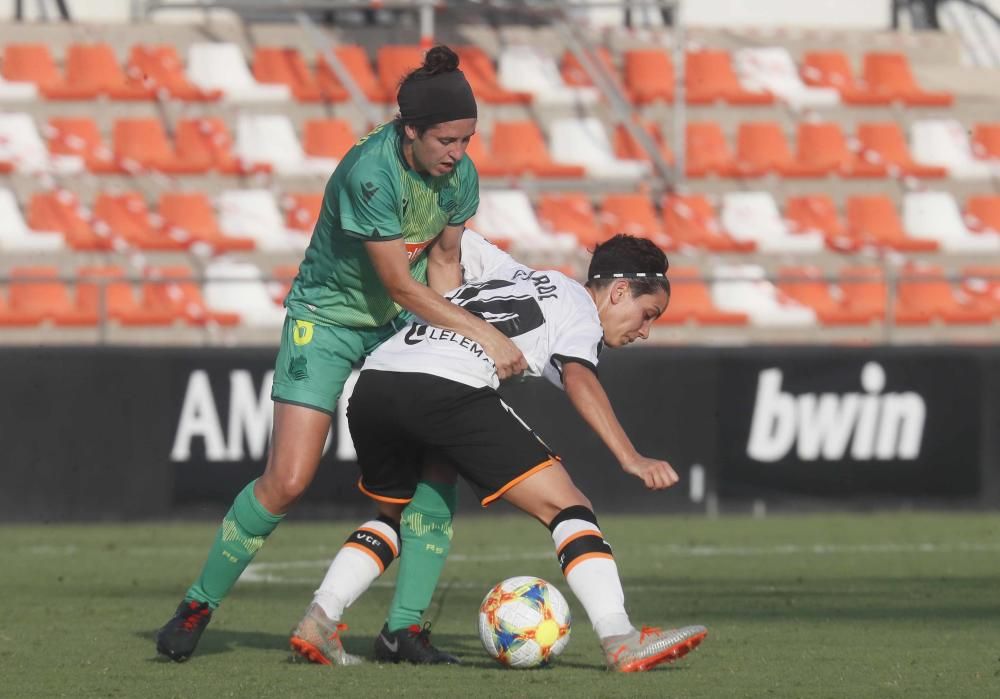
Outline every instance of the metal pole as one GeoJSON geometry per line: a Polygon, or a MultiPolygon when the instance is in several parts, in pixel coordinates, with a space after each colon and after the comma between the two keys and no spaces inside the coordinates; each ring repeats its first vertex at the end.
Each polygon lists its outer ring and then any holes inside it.
{"type": "Polygon", "coordinates": [[[420,37],[420,46],[426,49],[433,46],[435,30],[435,20],[433,4],[434,0],[421,0],[419,11],[420,37]]]}
{"type": "Polygon", "coordinates": [[[674,167],[673,188],[675,192],[684,185],[686,174],[686,91],[685,67],[686,53],[685,49],[686,39],[680,11],[675,11],[673,18],[674,26],[674,44],[673,48],[675,77],[674,78],[675,87],[673,117],[673,133],[674,167]]]}

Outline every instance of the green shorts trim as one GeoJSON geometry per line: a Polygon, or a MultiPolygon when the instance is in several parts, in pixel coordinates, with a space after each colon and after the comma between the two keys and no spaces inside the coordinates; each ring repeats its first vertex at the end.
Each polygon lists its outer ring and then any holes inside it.
{"type": "Polygon", "coordinates": [[[284,322],[279,350],[276,358],[271,395],[273,401],[305,406],[333,415],[345,384],[353,369],[359,366],[363,359],[409,321],[410,315],[405,312],[386,325],[375,328],[353,328],[319,324],[287,317],[284,322]]]}

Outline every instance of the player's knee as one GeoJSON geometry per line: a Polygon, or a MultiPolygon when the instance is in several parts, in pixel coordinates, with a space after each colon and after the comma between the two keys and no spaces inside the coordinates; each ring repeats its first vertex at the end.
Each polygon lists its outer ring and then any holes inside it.
{"type": "Polygon", "coordinates": [[[307,474],[300,471],[279,472],[267,471],[258,481],[261,491],[261,503],[270,510],[276,512],[283,512],[293,505],[304,493],[312,480],[311,473],[307,474]]]}

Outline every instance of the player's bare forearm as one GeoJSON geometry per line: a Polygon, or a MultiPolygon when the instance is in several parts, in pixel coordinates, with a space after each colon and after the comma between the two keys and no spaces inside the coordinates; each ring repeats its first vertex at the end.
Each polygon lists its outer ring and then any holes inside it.
{"type": "Polygon", "coordinates": [[[462,284],[461,257],[461,237],[464,230],[464,225],[446,227],[428,251],[428,266],[427,270],[428,284],[433,290],[442,295],[462,284]]]}
{"type": "Polygon", "coordinates": [[[585,366],[575,362],[570,362],[563,365],[563,382],[566,394],[576,410],[602,440],[620,463],[625,464],[635,459],[638,455],[637,451],[615,415],[607,395],[594,372],[585,366]]]}

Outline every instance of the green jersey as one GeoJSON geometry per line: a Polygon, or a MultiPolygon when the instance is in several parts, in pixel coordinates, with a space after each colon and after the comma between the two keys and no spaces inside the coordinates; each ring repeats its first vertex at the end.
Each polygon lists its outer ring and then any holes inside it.
{"type": "Polygon", "coordinates": [[[402,151],[402,139],[392,123],[379,126],[353,146],[338,165],[326,186],[320,214],[302,263],[284,304],[293,318],[324,324],[360,328],[382,327],[403,310],[388,295],[371,262],[364,245],[368,241],[402,238],[405,243],[412,277],[423,284],[427,282],[427,248],[447,225],[461,225],[475,214],[479,203],[477,171],[467,155],[448,174],[436,177],[418,173],[408,166],[402,151]]]}

